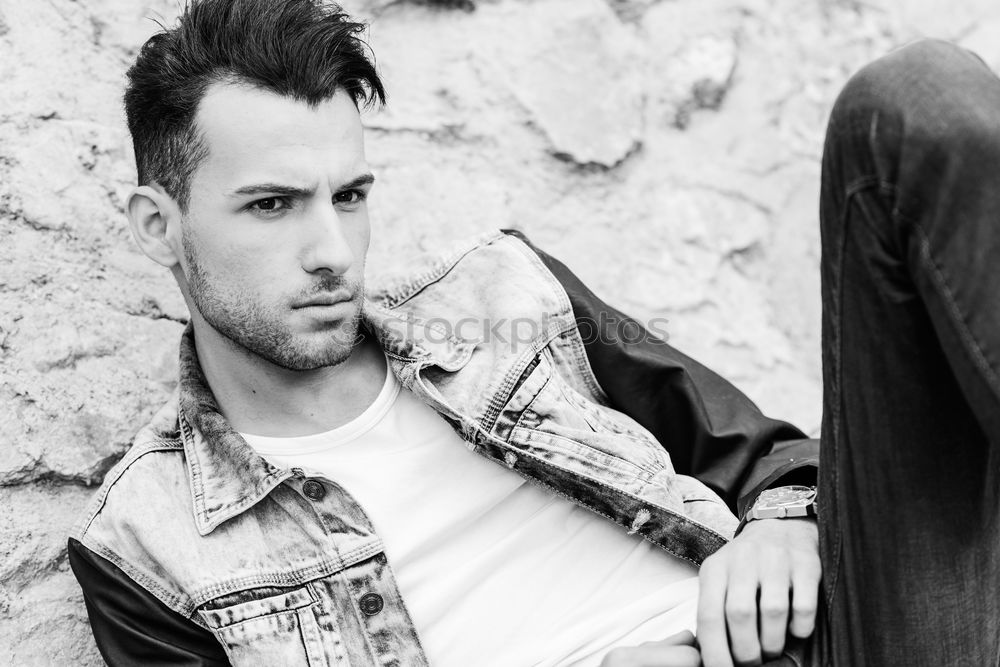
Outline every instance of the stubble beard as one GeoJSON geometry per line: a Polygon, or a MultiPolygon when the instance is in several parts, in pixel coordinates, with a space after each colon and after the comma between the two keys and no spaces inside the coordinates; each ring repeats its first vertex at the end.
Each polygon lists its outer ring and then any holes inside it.
{"type": "Polygon", "coordinates": [[[361,341],[361,325],[360,300],[363,294],[363,283],[330,274],[318,279],[316,291],[332,291],[341,287],[346,288],[354,295],[354,312],[351,317],[340,321],[320,334],[296,336],[276,311],[265,307],[252,291],[235,286],[221,287],[222,283],[211,278],[200,264],[192,242],[182,232],[184,253],[188,269],[187,282],[190,296],[202,318],[217,332],[237,346],[281,368],[296,371],[306,371],[339,365],[349,358],[354,348],[361,341]]]}

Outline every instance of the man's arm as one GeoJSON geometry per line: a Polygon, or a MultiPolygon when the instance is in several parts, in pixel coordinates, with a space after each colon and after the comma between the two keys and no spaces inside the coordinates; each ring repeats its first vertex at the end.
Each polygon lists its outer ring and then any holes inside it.
{"type": "Polygon", "coordinates": [[[93,634],[102,656],[110,667],[154,664],[193,667],[220,667],[230,665],[222,647],[210,632],[171,610],[150,593],[138,585],[115,565],[90,551],[75,539],[69,539],[68,549],[70,565],[83,591],[93,634]]]}
{"type": "Polygon", "coordinates": [[[818,463],[818,440],[809,439],[793,425],[764,416],[751,400],[725,379],[645,330],[642,325],[601,300],[558,260],[537,248],[520,232],[504,230],[530,246],[566,290],[583,337],[588,359],[597,379],[615,409],[624,412],[650,431],[670,454],[676,471],[696,477],[720,495],[739,518],[762,491],[782,484],[816,484],[818,463]]]}
{"type": "MultiPolygon", "coordinates": [[[[613,406],[639,422],[667,449],[677,472],[694,476],[718,493],[741,520],[763,490],[790,484],[816,485],[820,444],[788,423],[764,416],[752,401],[725,379],[646,331],[642,325],[597,298],[565,265],[533,246],[520,232],[507,232],[527,243],[565,288],[570,300],[592,369],[613,406]]],[[[737,538],[705,561],[700,572],[701,589],[698,614],[699,642],[705,667],[731,667],[734,663],[752,665],[779,655],[786,645],[786,634],[801,638],[811,635],[815,624],[820,574],[816,520],[767,519],[740,525],[737,538]]]]}

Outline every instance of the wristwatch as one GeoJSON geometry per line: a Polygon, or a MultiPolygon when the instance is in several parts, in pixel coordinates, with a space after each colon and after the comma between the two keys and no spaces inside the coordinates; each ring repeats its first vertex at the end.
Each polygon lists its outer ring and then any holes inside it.
{"type": "Polygon", "coordinates": [[[800,486],[796,485],[764,490],[758,497],[751,508],[746,514],[745,521],[770,518],[784,518],[816,516],[817,512],[817,493],[815,487],[800,486]]]}

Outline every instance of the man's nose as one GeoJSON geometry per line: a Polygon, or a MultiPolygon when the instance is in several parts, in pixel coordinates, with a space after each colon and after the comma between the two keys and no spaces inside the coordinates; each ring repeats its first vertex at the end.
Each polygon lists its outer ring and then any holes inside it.
{"type": "Polygon", "coordinates": [[[327,270],[337,275],[344,274],[353,264],[356,258],[344,233],[343,223],[333,204],[329,204],[314,212],[308,223],[302,266],[308,272],[327,270]]]}

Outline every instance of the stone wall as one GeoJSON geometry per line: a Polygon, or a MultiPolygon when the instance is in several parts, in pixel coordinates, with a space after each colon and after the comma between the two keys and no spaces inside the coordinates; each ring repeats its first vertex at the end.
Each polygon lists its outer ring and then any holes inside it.
{"type": "MultiPolygon", "coordinates": [[[[371,21],[370,39],[391,94],[387,110],[366,117],[369,158],[380,179],[371,206],[375,240],[369,267],[376,273],[400,255],[433,248],[442,240],[499,226],[519,228],[574,269],[597,293],[639,319],[666,318],[671,342],[731,378],[772,415],[786,417],[815,433],[820,419],[817,192],[823,126],[836,92],[853,70],[870,59],[921,34],[955,39],[979,51],[995,67],[1000,66],[1000,9],[995,0],[541,0],[450,1],[359,0],[347,7],[371,21]]],[[[66,562],[65,537],[73,520],[136,430],[175,385],[176,342],[187,313],[169,276],[138,253],[125,224],[121,206],[133,180],[133,164],[119,103],[124,71],[143,40],[178,11],[175,0],[0,0],[0,418],[0,664],[102,664],[90,637],[82,600],[66,562]]]]}

